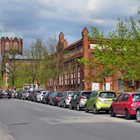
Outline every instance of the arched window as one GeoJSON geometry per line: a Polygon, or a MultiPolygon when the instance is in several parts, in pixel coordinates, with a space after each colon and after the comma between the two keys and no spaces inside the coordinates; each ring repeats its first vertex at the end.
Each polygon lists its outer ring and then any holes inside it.
{"type": "Polygon", "coordinates": [[[18,50],[18,43],[16,42],[14,42],[14,50],[18,50]]]}
{"type": "Polygon", "coordinates": [[[5,46],[5,50],[8,51],[9,49],[9,42],[6,42],[5,46]]]}

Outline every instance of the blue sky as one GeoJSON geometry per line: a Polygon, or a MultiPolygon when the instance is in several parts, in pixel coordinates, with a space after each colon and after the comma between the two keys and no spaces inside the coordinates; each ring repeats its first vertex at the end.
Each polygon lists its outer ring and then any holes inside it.
{"type": "Polygon", "coordinates": [[[65,38],[69,44],[81,38],[81,32],[85,26],[90,31],[92,26],[96,27],[102,31],[110,31],[114,29],[118,20],[118,17],[124,18],[128,18],[137,14],[138,7],[140,7],[140,0],[0,0],[0,31],[4,31],[5,36],[13,37],[17,36],[21,33],[23,35],[24,45],[24,49],[28,48],[34,42],[36,38],[43,38],[44,42],[48,39],[46,38],[53,37],[55,34],[58,38],[59,33],[62,32],[65,34],[65,38]]]}

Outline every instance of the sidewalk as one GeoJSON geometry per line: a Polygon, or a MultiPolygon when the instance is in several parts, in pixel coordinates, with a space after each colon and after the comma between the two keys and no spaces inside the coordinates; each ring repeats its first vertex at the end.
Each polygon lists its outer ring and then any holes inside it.
{"type": "Polygon", "coordinates": [[[8,129],[5,125],[1,123],[1,120],[0,122],[0,140],[15,140],[13,136],[11,135],[9,130],[8,129]]]}

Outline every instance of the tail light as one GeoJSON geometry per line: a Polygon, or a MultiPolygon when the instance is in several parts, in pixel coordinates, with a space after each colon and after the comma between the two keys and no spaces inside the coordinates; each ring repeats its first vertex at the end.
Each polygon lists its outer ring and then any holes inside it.
{"type": "Polygon", "coordinates": [[[68,95],[67,97],[66,95],[66,99],[69,100],[70,100],[68,95]]]}
{"type": "Polygon", "coordinates": [[[103,99],[100,97],[98,97],[98,100],[101,102],[103,102],[103,99]]]}
{"type": "Polygon", "coordinates": [[[136,110],[137,106],[136,108],[136,105],[132,104],[129,106],[131,106],[131,110],[136,110]]]}
{"type": "Polygon", "coordinates": [[[59,98],[57,97],[55,97],[55,100],[59,100],[59,98]]]}
{"type": "Polygon", "coordinates": [[[80,99],[86,99],[86,97],[84,96],[80,96],[80,99]]]}

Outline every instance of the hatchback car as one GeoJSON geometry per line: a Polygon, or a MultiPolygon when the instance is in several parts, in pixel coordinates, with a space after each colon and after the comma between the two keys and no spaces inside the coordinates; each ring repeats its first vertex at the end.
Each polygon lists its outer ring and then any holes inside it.
{"type": "Polygon", "coordinates": [[[100,111],[106,111],[106,113],[109,113],[111,102],[112,104],[112,100],[116,98],[116,93],[113,91],[93,91],[90,96],[86,103],[85,107],[85,111],[87,112],[89,111],[93,111],[94,114],[96,114],[100,111]]]}
{"type": "Polygon", "coordinates": [[[59,107],[64,107],[65,108],[69,106],[71,100],[71,96],[72,97],[75,92],[76,94],[76,91],[67,91],[63,92],[62,98],[61,96],[59,103],[58,104],[59,107]]]}
{"type": "Polygon", "coordinates": [[[129,119],[134,116],[135,118],[136,114],[136,109],[140,104],[140,92],[126,92],[122,93],[118,96],[114,102],[112,102],[110,109],[110,113],[111,117],[115,117],[117,114],[120,115],[124,115],[126,119],[129,119]]]}
{"type": "Polygon", "coordinates": [[[36,95],[37,102],[43,102],[43,99],[44,95],[45,95],[49,92],[45,90],[42,90],[38,91],[38,93],[36,95]]]}
{"type": "Polygon", "coordinates": [[[61,92],[54,92],[50,97],[50,104],[55,106],[58,105],[59,102],[61,97],[62,97],[63,93],[61,92]]]}
{"type": "Polygon", "coordinates": [[[74,109],[75,108],[79,111],[83,108],[85,108],[85,104],[87,100],[92,92],[93,91],[79,91],[73,95],[71,100],[70,103],[69,107],[70,109],[74,109]]]}

